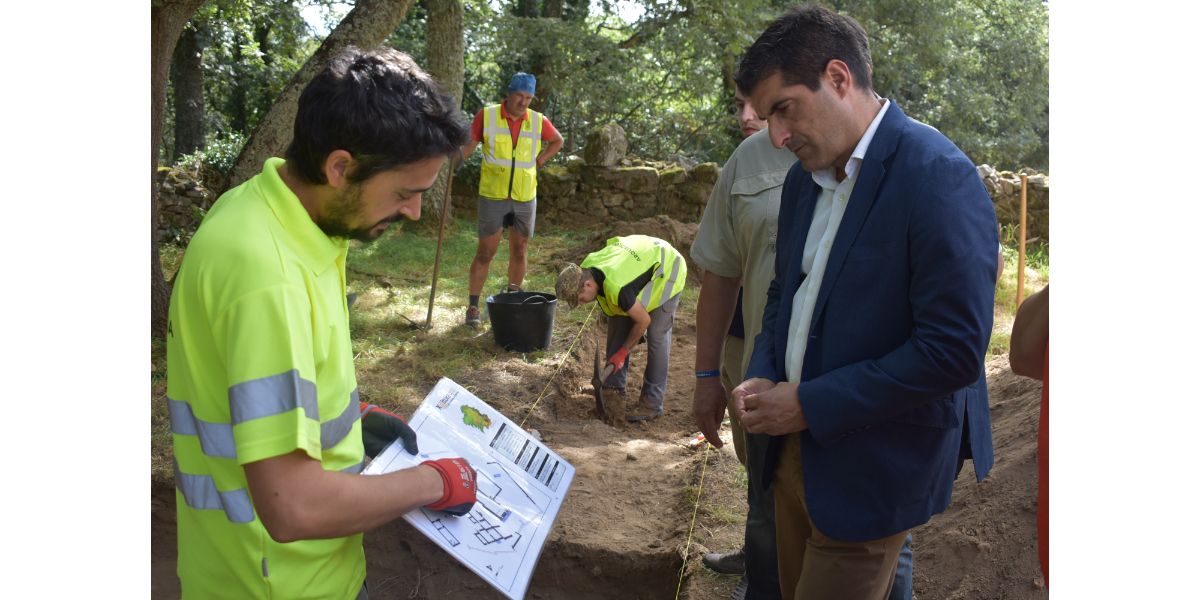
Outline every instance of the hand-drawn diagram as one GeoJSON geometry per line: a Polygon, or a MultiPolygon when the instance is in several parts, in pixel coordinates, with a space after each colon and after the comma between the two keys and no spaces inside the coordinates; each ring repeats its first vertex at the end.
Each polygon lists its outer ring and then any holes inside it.
{"type": "Polygon", "coordinates": [[[573,479],[574,467],[490,406],[445,377],[431,391],[409,422],[418,435],[420,454],[411,456],[396,442],[369,464],[363,474],[377,475],[415,466],[426,460],[461,455],[476,471],[476,505],[462,518],[422,508],[405,515],[408,522],[511,599],[523,597],[546,538],[573,479]]]}

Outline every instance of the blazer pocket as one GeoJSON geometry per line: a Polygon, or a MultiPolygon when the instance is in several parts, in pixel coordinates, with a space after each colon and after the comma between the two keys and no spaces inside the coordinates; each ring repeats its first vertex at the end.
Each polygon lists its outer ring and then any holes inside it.
{"type": "Polygon", "coordinates": [[[944,429],[956,427],[960,425],[953,396],[946,396],[921,405],[909,411],[890,419],[890,422],[944,429]]]}

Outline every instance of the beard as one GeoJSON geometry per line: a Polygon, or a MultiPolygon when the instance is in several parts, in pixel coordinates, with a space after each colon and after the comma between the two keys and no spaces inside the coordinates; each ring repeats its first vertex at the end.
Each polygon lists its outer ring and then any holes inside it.
{"type": "Polygon", "coordinates": [[[339,192],[332,201],[326,206],[320,219],[315,221],[316,225],[329,237],[333,237],[357,240],[361,242],[369,243],[378,239],[387,228],[380,229],[377,233],[372,231],[382,224],[389,224],[399,219],[399,217],[388,218],[366,227],[355,228],[350,226],[350,222],[361,213],[363,206],[361,184],[351,184],[344,190],[339,192]]]}

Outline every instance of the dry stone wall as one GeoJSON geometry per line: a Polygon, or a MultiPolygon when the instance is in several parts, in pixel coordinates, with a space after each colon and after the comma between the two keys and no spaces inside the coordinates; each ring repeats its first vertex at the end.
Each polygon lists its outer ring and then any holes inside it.
{"type": "Polygon", "coordinates": [[[159,218],[157,226],[158,239],[160,243],[176,243],[185,246],[198,226],[203,216],[217,198],[202,182],[200,176],[185,169],[161,167],[157,172],[159,191],[159,218]]]}
{"type": "Polygon", "coordinates": [[[1049,176],[1029,169],[1023,169],[1018,172],[998,171],[986,164],[980,165],[977,169],[994,204],[999,224],[1020,227],[1021,187],[1020,174],[1027,174],[1026,213],[1027,230],[1026,242],[1037,241],[1049,242],[1049,176]]]}
{"type": "MultiPolygon", "coordinates": [[[[623,158],[614,166],[588,165],[580,157],[570,156],[561,165],[553,164],[542,168],[538,174],[538,222],[583,228],[601,222],[637,220],[658,215],[667,215],[681,222],[698,222],[721,169],[716,163],[701,163],[690,168],[683,164],[661,163],[633,158],[623,158]]],[[[458,215],[473,214],[478,206],[474,187],[468,188],[456,181],[454,204],[458,215]]]]}
{"type": "MultiPolygon", "coordinates": [[[[611,123],[589,136],[589,146],[583,156],[560,157],[540,170],[538,176],[538,224],[578,229],[595,228],[618,222],[631,222],[662,215],[683,223],[697,223],[721,171],[717,163],[695,163],[677,156],[667,163],[626,156],[626,137],[618,125],[611,123]]],[[[160,221],[158,229],[160,242],[187,243],[204,213],[216,199],[205,184],[208,178],[194,170],[161,168],[159,172],[160,190],[160,221]]],[[[1028,174],[1027,215],[1027,240],[1049,242],[1049,176],[1026,169],[1020,172],[998,171],[986,164],[977,169],[994,204],[999,222],[1003,225],[1019,226],[1020,194],[1020,174],[1028,174]]],[[[477,181],[467,181],[460,170],[453,187],[454,215],[472,217],[477,211],[477,181]]]]}

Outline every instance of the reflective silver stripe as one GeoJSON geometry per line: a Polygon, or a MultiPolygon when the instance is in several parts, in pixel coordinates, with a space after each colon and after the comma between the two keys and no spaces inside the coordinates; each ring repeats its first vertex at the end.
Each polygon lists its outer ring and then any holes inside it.
{"type": "Polygon", "coordinates": [[[267,564],[267,560],[264,556],[264,558],[262,558],[262,569],[263,577],[265,578],[269,577],[268,572],[267,564]]]}
{"type": "Polygon", "coordinates": [[[518,161],[510,160],[510,158],[497,158],[493,156],[484,156],[484,161],[491,164],[496,164],[497,167],[509,168],[511,166],[520,169],[532,169],[537,161],[518,161]]]}
{"type": "Polygon", "coordinates": [[[670,278],[666,281],[660,301],[660,303],[663,303],[670,299],[674,284],[676,281],[680,268],[680,259],[677,258],[674,263],[670,278]]]}
{"type": "Polygon", "coordinates": [[[209,456],[236,459],[236,448],[231,425],[227,423],[211,422],[201,420],[195,417],[189,404],[185,402],[168,398],[168,406],[172,430],[175,435],[194,435],[198,436],[203,453],[209,456]]]}
{"type": "Polygon", "coordinates": [[[287,372],[237,384],[229,388],[231,424],[236,425],[250,420],[284,413],[301,407],[308,418],[319,421],[319,414],[315,384],[300,377],[298,370],[293,369],[287,372]]]}
{"type": "Polygon", "coordinates": [[[340,469],[341,472],[349,474],[360,474],[362,471],[364,465],[364,461],[360,461],[360,462],[356,464],[346,468],[340,469]]]}
{"type": "Polygon", "coordinates": [[[218,490],[211,476],[182,473],[176,460],[174,466],[176,486],[180,491],[187,505],[195,510],[223,510],[230,521],[237,523],[248,523],[256,518],[248,492],[245,488],[222,492],[218,490]]]}
{"type": "Polygon", "coordinates": [[[350,393],[350,400],[347,406],[339,416],[329,421],[321,423],[320,427],[321,435],[321,446],[323,450],[330,449],[339,443],[352,430],[354,423],[360,419],[358,388],[350,393]]]}
{"type": "Polygon", "coordinates": [[[484,155],[484,162],[506,168],[513,166],[517,168],[534,168],[536,161],[524,161],[509,159],[501,159],[488,155],[484,155]]]}
{"type": "Polygon", "coordinates": [[[660,258],[656,270],[651,279],[643,290],[641,298],[641,304],[648,312],[650,309],[650,302],[652,294],[654,281],[654,277],[661,277],[663,273],[663,266],[666,258],[665,247],[659,246],[660,250],[660,258]]]}
{"type": "Polygon", "coordinates": [[[489,152],[485,152],[485,158],[495,154],[496,150],[496,145],[495,140],[499,132],[504,130],[497,123],[502,120],[500,114],[498,105],[485,111],[485,130],[493,134],[489,136],[485,136],[489,152]]]}

